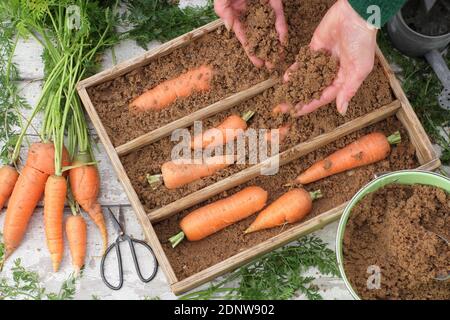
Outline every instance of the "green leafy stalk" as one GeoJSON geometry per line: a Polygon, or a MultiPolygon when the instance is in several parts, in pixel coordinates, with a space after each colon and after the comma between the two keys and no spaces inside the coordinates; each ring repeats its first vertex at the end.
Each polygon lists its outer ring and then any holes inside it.
{"type": "Polygon", "coordinates": [[[181,9],[178,5],[178,1],[168,0],[124,0],[128,10],[121,18],[127,24],[133,26],[132,29],[124,33],[123,37],[133,39],[141,46],[146,49],[148,43],[154,40],[167,41],[217,19],[213,6],[213,1],[209,0],[206,6],[202,7],[198,6],[191,6],[181,9]]]}
{"type": "Polygon", "coordinates": [[[48,292],[42,285],[40,281],[39,276],[36,272],[27,270],[26,268],[22,266],[20,258],[14,261],[14,265],[11,270],[12,272],[12,281],[4,278],[0,279],[0,300],[69,300],[73,299],[76,291],[75,286],[77,278],[73,276],[71,276],[63,282],[58,293],[48,292]]]}
{"type": "Polygon", "coordinates": [[[0,2],[0,145],[2,146],[0,150],[0,162],[7,164],[14,164],[12,158],[12,153],[18,137],[16,130],[22,126],[21,112],[29,107],[25,100],[19,94],[19,90],[15,81],[18,79],[18,72],[17,67],[12,60],[17,44],[19,37],[17,33],[17,21],[4,10],[4,4],[0,2]]]}
{"type": "Polygon", "coordinates": [[[314,277],[305,276],[304,273],[312,268],[317,268],[319,272],[325,275],[340,276],[334,252],[328,248],[322,240],[314,236],[308,236],[302,238],[295,243],[270,253],[255,261],[235,271],[216,284],[211,284],[208,289],[191,293],[180,298],[186,300],[228,299],[251,300],[279,300],[290,299],[298,293],[304,294],[310,300],[322,299],[318,287],[313,284],[314,277]]]}

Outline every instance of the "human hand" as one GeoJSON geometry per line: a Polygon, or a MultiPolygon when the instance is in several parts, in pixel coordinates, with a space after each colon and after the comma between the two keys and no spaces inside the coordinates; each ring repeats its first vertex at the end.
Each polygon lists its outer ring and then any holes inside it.
{"type": "MultiPolygon", "coordinates": [[[[266,66],[269,67],[269,63],[249,53],[249,49],[245,33],[245,27],[240,20],[240,16],[246,9],[247,0],[215,0],[214,6],[217,14],[224,22],[225,26],[228,30],[233,30],[237,38],[243,47],[246,53],[253,64],[258,67],[266,66]]],[[[280,43],[283,44],[287,41],[288,33],[288,29],[283,10],[282,0],[267,0],[274,11],[276,19],[275,28],[279,36],[280,43]]]]}
{"type": "MultiPolygon", "coordinates": [[[[363,82],[373,69],[376,45],[376,39],[377,29],[373,28],[365,21],[358,14],[350,5],[347,0],[338,0],[328,11],[315,31],[309,47],[315,51],[323,49],[329,52],[334,56],[338,58],[340,62],[339,70],[335,79],[331,85],[323,91],[321,97],[312,101],[305,105],[296,104],[295,109],[298,116],[304,115],[314,111],[320,107],[329,103],[336,99],[337,110],[344,116],[347,111],[349,102],[353,97],[363,82]]],[[[284,76],[285,81],[289,81],[289,73],[296,69],[296,65],[294,63],[286,72],[284,76]]]]}

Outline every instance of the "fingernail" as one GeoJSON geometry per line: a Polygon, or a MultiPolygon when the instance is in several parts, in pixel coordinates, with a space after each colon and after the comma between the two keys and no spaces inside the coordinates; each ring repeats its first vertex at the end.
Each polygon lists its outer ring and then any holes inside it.
{"type": "Polygon", "coordinates": [[[349,103],[348,102],[344,102],[342,105],[342,107],[340,112],[342,116],[345,116],[347,112],[349,103]]]}
{"type": "Polygon", "coordinates": [[[226,21],[224,21],[224,25],[228,32],[229,30],[230,32],[231,28],[228,22],[226,21]]]}

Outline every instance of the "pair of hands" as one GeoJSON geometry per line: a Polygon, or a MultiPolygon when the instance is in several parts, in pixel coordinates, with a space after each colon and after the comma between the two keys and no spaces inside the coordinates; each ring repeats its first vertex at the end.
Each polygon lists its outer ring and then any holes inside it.
{"type": "MultiPolygon", "coordinates": [[[[310,44],[310,48],[315,51],[326,50],[339,59],[340,67],[337,75],[332,85],[325,89],[320,98],[305,105],[296,104],[295,109],[298,116],[307,114],[335,100],[339,112],[344,115],[347,111],[349,103],[363,82],[372,70],[374,65],[377,29],[370,27],[349,4],[347,0],[338,0],[328,11],[315,31],[310,44]]],[[[237,38],[243,46],[253,64],[258,67],[267,66],[267,62],[248,54],[248,50],[244,27],[239,19],[242,12],[246,10],[246,0],[215,0],[215,11],[224,22],[227,29],[233,30],[237,38]]],[[[274,11],[276,18],[275,27],[282,45],[287,41],[288,29],[283,10],[282,0],[267,0],[274,11]]],[[[297,68],[295,63],[285,72],[284,81],[289,81],[289,74],[297,68]]]]}

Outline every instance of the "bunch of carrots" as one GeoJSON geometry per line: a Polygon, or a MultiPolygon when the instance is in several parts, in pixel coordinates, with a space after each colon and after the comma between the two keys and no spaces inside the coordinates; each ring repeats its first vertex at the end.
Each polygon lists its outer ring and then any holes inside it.
{"type": "Polygon", "coordinates": [[[41,94],[31,116],[23,127],[10,160],[10,165],[0,168],[0,210],[9,198],[3,230],[3,236],[5,247],[4,261],[19,247],[26,232],[29,221],[40,199],[44,196],[44,220],[47,243],[54,271],[58,270],[64,254],[64,229],[67,235],[74,270],[77,274],[84,265],[87,242],[87,234],[86,223],[81,213],[80,207],[87,212],[99,229],[102,236],[104,251],[107,245],[107,231],[101,207],[97,200],[100,186],[99,173],[93,156],[85,117],[75,90],[76,83],[81,80],[90,64],[100,49],[108,45],[106,38],[111,31],[112,21],[108,9],[105,13],[107,24],[102,30],[95,30],[98,34],[93,42],[88,15],[88,2],[84,0],[73,1],[80,8],[81,26],[77,29],[70,28],[67,22],[68,12],[64,4],[43,1],[43,12],[36,16],[35,8],[29,7],[26,1],[11,2],[11,10],[21,17],[22,31],[33,37],[43,46],[47,56],[46,66],[48,70],[41,94]],[[19,170],[19,156],[25,135],[33,119],[39,112],[45,116],[39,136],[41,141],[30,145],[24,166],[19,170]],[[64,210],[66,202],[70,207],[72,215],[66,219],[64,228],[64,210]],[[48,20],[52,27],[48,27],[48,20]]]}

